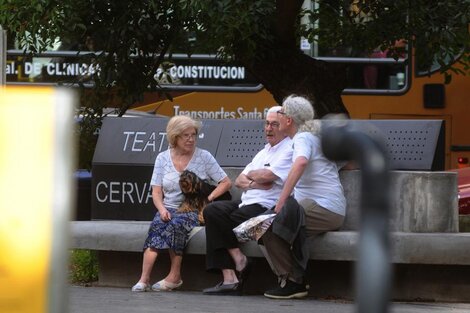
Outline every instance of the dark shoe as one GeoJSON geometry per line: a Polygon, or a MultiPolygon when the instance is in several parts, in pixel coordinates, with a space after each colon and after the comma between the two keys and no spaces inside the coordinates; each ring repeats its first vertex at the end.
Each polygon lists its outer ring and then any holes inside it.
{"type": "Polygon", "coordinates": [[[216,286],[204,289],[202,293],[209,295],[241,295],[241,285],[238,281],[238,283],[228,284],[223,284],[223,282],[219,282],[216,286]]]}
{"type": "Polygon", "coordinates": [[[244,268],[240,271],[236,271],[236,274],[239,281],[243,284],[247,279],[250,273],[254,262],[253,263],[253,259],[247,257],[247,262],[244,268]]]}
{"type": "Polygon", "coordinates": [[[274,299],[292,299],[296,298],[299,299],[307,296],[308,294],[307,288],[304,284],[300,284],[287,280],[284,286],[280,286],[274,289],[265,292],[263,296],[274,299]]]}

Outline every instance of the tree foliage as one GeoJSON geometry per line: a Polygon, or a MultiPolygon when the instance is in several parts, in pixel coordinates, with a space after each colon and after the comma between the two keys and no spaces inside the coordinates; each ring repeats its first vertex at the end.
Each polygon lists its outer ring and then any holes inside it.
{"type": "MultiPolygon", "coordinates": [[[[319,43],[320,47],[327,47],[329,53],[341,52],[346,56],[355,56],[378,47],[383,50],[389,50],[394,57],[400,53],[394,45],[397,40],[404,39],[417,48],[415,52],[424,70],[434,62],[442,63],[444,71],[451,70],[462,73],[468,70],[468,58],[460,59],[467,67],[457,69],[449,67],[448,60],[469,49],[470,0],[429,1],[416,0],[316,0],[312,8],[302,9],[303,0],[178,0],[141,1],[129,0],[118,1],[100,0],[31,0],[0,0],[0,23],[19,39],[22,48],[32,52],[44,50],[58,38],[63,39],[63,44],[72,47],[84,42],[90,36],[94,40],[96,52],[89,55],[102,69],[100,77],[94,77],[98,88],[109,90],[105,95],[105,105],[113,104],[125,110],[132,104],[142,99],[144,92],[148,90],[163,90],[155,78],[156,69],[164,64],[163,56],[174,51],[191,53],[197,51],[218,52],[220,56],[237,60],[247,67],[278,98],[290,90],[267,80],[258,67],[267,59],[289,64],[290,60],[281,58],[289,56],[281,50],[299,51],[299,41],[300,35],[319,43]],[[303,15],[311,22],[307,25],[298,23],[303,15]],[[196,37],[196,46],[187,40],[189,36],[196,37]]],[[[341,74],[335,67],[316,62],[313,66],[319,66],[337,75],[341,74]]],[[[336,93],[345,87],[340,84],[332,87],[336,93]]],[[[315,74],[326,74],[321,71],[315,74]]]]}
{"type": "Polygon", "coordinates": [[[68,50],[91,50],[84,43],[91,40],[93,47],[89,54],[82,56],[100,65],[101,72],[93,78],[101,94],[103,89],[110,91],[106,95],[106,105],[116,104],[125,111],[132,103],[141,100],[145,91],[161,89],[154,77],[157,69],[163,62],[164,55],[169,52],[174,44],[184,45],[187,41],[185,36],[195,20],[186,9],[186,1],[119,1],[85,0],[62,1],[48,0],[31,1],[19,0],[6,1],[2,0],[0,4],[0,22],[18,41],[21,49],[34,53],[48,49],[56,40],[61,39],[62,47],[68,50]]]}
{"type": "MultiPolygon", "coordinates": [[[[306,55],[300,50],[299,41],[301,36],[319,44],[320,51],[330,55],[353,56],[367,56],[368,52],[378,48],[396,58],[401,55],[403,47],[396,45],[397,41],[405,41],[412,47],[421,70],[428,71],[433,63],[438,63],[446,73],[469,74],[469,44],[470,0],[427,1],[422,0],[312,0],[312,7],[302,7],[304,0],[152,0],[146,1],[124,0],[0,0],[0,24],[19,40],[21,48],[34,53],[48,48],[58,37],[67,48],[88,49],[82,44],[90,38],[96,45],[84,57],[99,65],[101,72],[93,77],[96,88],[82,95],[83,114],[90,116],[101,116],[103,107],[111,106],[120,108],[122,113],[134,103],[140,101],[147,90],[166,92],[155,78],[157,68],[165,68],[164,55],[176,52],[217,52],[221,57],[239,62],[271,92],[278,102],[291,93],[303,94],[312,100],[318,117],[333,112],[346,112],[340,95],[345,85],[344,66],[321,61],[306,55]],[[460,55],[460,67],[455,67],[451,61],[460,55]],[[311,23],[300,23],[301,17],[311,23]]],[[[450,81],[450,74],[445,80],[450,81]]]]}
{"type": "Polygon", "coordinates": [[[442,65],[442,71],[451,71],[462,74],[468,74],[468,58],[463,58],[459,61],[466,66],[456,69],[449,61],[462,54],[468,53],[470,45],[469,29],[470,17],[470,0],[433,1],[419,0],[316,0],[314,8],[301,10],[302,1],[279,0],[275,1],[262,0],[253,2],[237,1],[195,0],[200,11],[205,12],[199,37],[202,42],[205,37],[211,40],[203,45],[211,45],[215,48],[224,46],[224,52],[230,55],[234,55],[248,63],[272,52],[269,48],[273,42],[281,45],[286,49],[299,49],[299,37],[303,36],[311,42],[317,42],[320,47],[327,47],[330,53],[339,53],[343,56],[364,56],[377,47],[383,51],[390,51],[390,56],[398,58],[404,48],[395,46],[398,40],[406,40],[414,49],[422,70],[429,69],[434,61],[442,65]],[[299,20],[303,15],[310,21],[309,25],[299,25],[299,20]]]}
{"type": "MultiPolygon", "coordinates": [[[[142,100],[145,92],[150,91],[164,92],[155,77],[156,70],[164,63],[164,55],[172,50],[173,45],[184,46],[187,42],[187,31],[194,27],[195,19],[186,7],[186,1],[120,1],[86,0],[61,1],[51,0],[0,0],[0,24],[8,30],[10,40],[16,39],[20,48],[30,53],[40,52],[50,48],[59,39],[64,50],[72,50],[89,51],[79,57],[85,61],[96,65],[101,69],[89,78],[94,84],[93,90],[81,88],[81,106],[77,114],[81,116],[79,127],[81,161],[80,167],[89,167],[97,137],[95,128],[100,127],[104,107],[116,107],[120,116],[133,104],[142,100]]],[[[83,84],[82,80],[73,82],[83,84]]]]}

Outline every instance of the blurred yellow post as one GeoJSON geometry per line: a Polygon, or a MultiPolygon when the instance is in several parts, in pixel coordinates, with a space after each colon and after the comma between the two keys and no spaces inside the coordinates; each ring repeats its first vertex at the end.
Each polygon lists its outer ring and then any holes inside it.
{"type": "Polygon", "coordinates": [[[67,287],[68,223],[72,211],[73,169],[75,158],[73,139],[73,116],[74,106],[72,94],[60,89],[40,87],[0,87],[0,312],[5,313],[13,312],[18,313],[67,312],[67,287]]]}

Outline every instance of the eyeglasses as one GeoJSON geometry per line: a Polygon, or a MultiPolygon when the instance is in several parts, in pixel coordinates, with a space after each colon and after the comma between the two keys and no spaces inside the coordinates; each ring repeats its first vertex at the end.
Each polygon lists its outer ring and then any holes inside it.
{"type": "Polygon", "coordinates": [[[267,121],[266,120],[265,125],[266,128],[270,126],[273,128],[279,128],[280,124],[279,122],[271,122],[267,121]]]}
{"type": "Polygon", "coordinates": [[[285,115],[287,114],[283,111],[281,110],[283,109],[279,110],[276,112],[278,114],[285,115]]]}
{"type": "Polygon", "coordinates": [[[188,140],[192,139],[196,139],[197,135],[195,134],[181,134],[183,135],[179,135],[177,136],[187,141],[188,140]]]}

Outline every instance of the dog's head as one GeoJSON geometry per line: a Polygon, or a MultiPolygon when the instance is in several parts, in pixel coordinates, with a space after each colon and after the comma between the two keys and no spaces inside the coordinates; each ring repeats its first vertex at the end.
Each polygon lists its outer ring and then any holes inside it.
{"type": "Polygon", "coordinates": [[[188,195],[192,195],[197,194],[201,192],[201,188],[202,182],[200,178],[194,173],[192,171],[186,170],[180,175],[179,184],[183,194],[188,195]]]}

